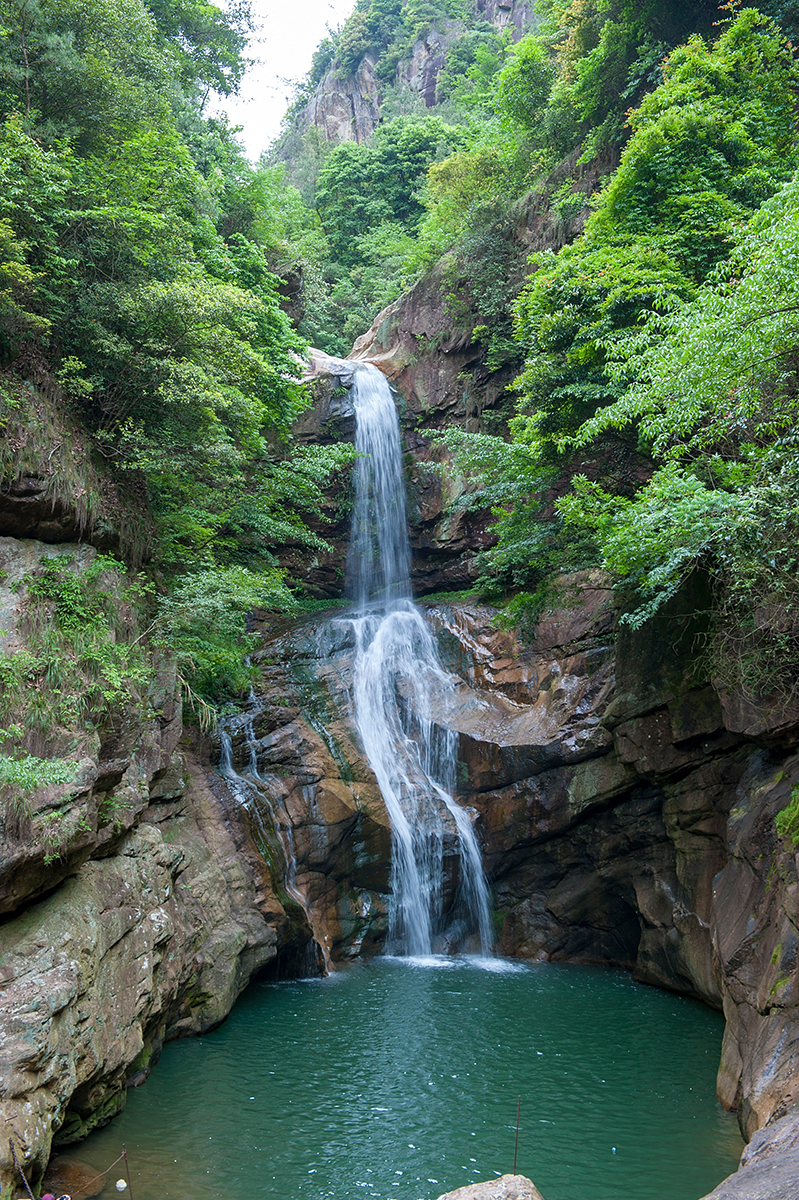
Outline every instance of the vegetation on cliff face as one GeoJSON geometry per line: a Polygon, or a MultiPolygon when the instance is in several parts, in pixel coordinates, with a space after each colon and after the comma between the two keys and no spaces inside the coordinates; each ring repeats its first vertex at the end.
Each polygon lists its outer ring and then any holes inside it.
{"type": "MultiPolygon", "coordinates": [[[[717,581],[717,669],[728,681],[790,690],[795,657],[793,563],[796,487],[792,461],[794,375],[796,96],[792,7],[610,0],[538,0],[536,30],[517,40],[482,18],[470,0],[360,0],[345,27],[320,47],[277,152],[297,135],[296,115],[328,72],[353,72],[368,54],[383,89],[381,122],[371,141],[328,146],[310,129],[289,172],[277,160],[252,168],[224,123],[203,117],[204,95],[235,89],[243,68],[249,17],[245,4],[226,11],[188,1],[0,0],[0,359],[5,478],[28,472],[55,426],[39,419],[42,407],[69,408],[70,429],[92,447],[82,468],[73,454],[69,484],[92,519],[106,519],[108,486],[133,535],[116,545],[128,568],[149,564],[139,637],[150,653],[161,644],[178,656],[189,693],[211,701],[244,685],[245,616],[254,606],[289,609],[294,605],[273,552],[286,541],[317,550],[324,485],[348,457],[341,447],[293,449],[289,428],[307,400],[296,380],[305,339],[342,353],[381,307],[443,259],[451,321],[468,323],[489,371],[523,362],[509,438],[451,432],[447,439],[464,467],[485,483],[476,502],[495,506],[498,543],[483,555],[483,589],[510,598],[511,615],[536,614],[552,577],[567,568],[600,563],[638,596],[630,621],[642,621],[699,566],[717,581]],[[410,46],[437,26],[448,33],[432,111],[391,83],[410,46]],[[521,215],[544,197],[553,227],[585,230],[560,252],[535,255],[525,282],[517,233],[521,215]],[[590,202],[575,177],[591,161],[606,184],[590,202]]],[[[45,685],[44,659],[28,678],[33,691],[45,685]]]]}
{"type": "Polygon", "coordinates": [[[26,650],[6,659],[1,769],[7,782],[52,781],[49,769],[36,773],[36,753],[61,747],[58,729],[113,726],[118,705],[146,704],[154,660],[165,646],[176,657],[190,693],[212,701],[244,686],[248,675],[242,665],[246,613],[255,606],[290,610],[294,604],[272,551],[288,539],[312,549],[322,544],[303,519],[321,509],[322,485],[349,456],[346,448],[293,449],[289,428],[308,400],[297,380],[304,345],[281,306],[281,279],[273,272],[292,207],[268,173],[251,167],[225,123],[202,116],[207,91],[230,92],[241,78],[250,20],[245,3],[227,10],[186,0],[69,0],[2,0],[0,8],[0,459],[5,490],[18,478],[43,475],[53,501],[75,508],[77,526],[98,525],[126,562],[99,559],[88,570],[64,556],[43,562],[19,587],[26,616],[26,650]],[[149,581],[136,602],[141,614],[128,630],[124,616],[144,559],[149,581]]]}
{"type": "Polygon", "coordinates": [[[799,231],[796,226],[797,67],[792,46],[768,16],[747,8],[723,21],[712,42],[695,35],[665,60],[662,82],[628,116],[629,138],[617,169],[598,198],[581,237],[561,251],[532,256],[533,271],[514,305],[515,330],[528,358],[516,385],[518,404],[510,440],[452,432],[447,439],[466,469],[481,475],[496,512],[498,544],[484,556],[483,586],[496,596],[511,588],[510,617],[539,612],[554,573],[599,562],[636,598],[626,620],[638,626],[672,596],[694,569],[710,571],[714,584],[714,617],[709,649],[711,668],[722,687],[786,701],[793,696],[799,659],[795,578],[796,484],[794,464],[799,231]]]}
{"type": "MultiPolygon", "coordinates": [[[[469,6],[426,12],[428,21],[463,21],[437,82],[435,117],[411,111],[385,119],[371,143],[330,149],[311,192],[331,259],[319,267],[333,285],[325,333],[339,351],[371,314],[446,255],[451,320],[476,322],[490,371],[524,357],[509,438],[450,431],[445,438],[464,469],[484,482],[470,503],[494,505],[498,543],[483,555],[482,588],[493,597],[509,596],[509,618],[536,617],[555,575],[567,569],[600,563],[634,598],[628,621],[640,625],[697,569],[710,571],[714,581],[713,672],[724,687],[785,698],[793,692],[798,660],[794,558],[796,491],[793,465],[797,277],[794,176],[799,164],[795,9],[791,5],[640,4],[538,0],[539,28],[516,44],[481,24],[469,6]],[[584,233],[560,251],[535,254],[522,287],[514,229],[531,196],[549,193],[553,222],[584,215],[584,233]],[[391,187],[383,156],[437,121],[441,135],[404,175],[405,200],[391,187]],[[590,205],[572,176],[549,183],[567,155],[570,162],[619,161],[590,205]]],[[[363,0],[340,35],[329,40],[297,102],[300,108],[327,71],[354,71],[367,53],[388,81],[397,65],[388,48],[407,37],[415,6],[363,0]]]]}

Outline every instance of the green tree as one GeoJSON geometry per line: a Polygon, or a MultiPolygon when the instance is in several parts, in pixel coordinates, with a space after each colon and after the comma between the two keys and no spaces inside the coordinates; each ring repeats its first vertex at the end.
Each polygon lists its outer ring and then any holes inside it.
{"type": "Polygon", "coordinates": [[[510,50],[507,62],[498,76],[496,92],[496,101],[499,112],[507,121],[526,129],[533,129],[541,123],[552,85],[554,73],[553,67],[540,40],[528,36],[510,50]]]}
{"type": "Polygon", "coordinates": [[[155,18],[159,31],[168,43],[177,50],[184,85],[213,90],[223,95],[229,95],[237,90],[248,63],[246,52],[253,25],[250,0],[237,0],[223,9],[205,0],[148,0],[147,6],[155,18]]]}

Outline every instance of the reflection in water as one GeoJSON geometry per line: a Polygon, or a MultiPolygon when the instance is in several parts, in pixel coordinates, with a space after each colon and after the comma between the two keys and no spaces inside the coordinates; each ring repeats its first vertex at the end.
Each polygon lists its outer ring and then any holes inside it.
{"type": "Polygon", "coordinates": [[[489,961],[426,957],[420,960],[382,959],[341,971],[327,980],[251,986],[222,1028],[204,1038],[170,1044],[153,1076],[131,1096],[123,1117],[79,1148],[78,1155],[103,1168],[127,1145],[136,1200],[220,1200],[235,1196],[255,1200],[356,1200],[371,1197],[429,1200],[450,1189],[512,1169],[517,1095],[523,1096],[518,1169],[533,1178],[547,1200],[696,1200],[735,1168],[741,1145],[734,1120],[715,1105],[714,1086],[723,1025],[721,1016],[697,1003],[633,984],[625,974],[597,969],[489,961]]]}

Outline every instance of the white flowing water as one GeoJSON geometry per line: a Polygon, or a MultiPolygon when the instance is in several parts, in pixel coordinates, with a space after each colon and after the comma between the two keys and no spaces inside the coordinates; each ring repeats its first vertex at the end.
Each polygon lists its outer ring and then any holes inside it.
{"type": "Polygon", "coordinates": [[[327,944],[327,938],[317,929],[313,909],[307,897],[297,883],[297,869],[292,828],[286,817],[278,813],[269,797],[269,789],[261,786],[264,782],[258,768],[257,753],[258,744],[254,729],[254,720],[261,710],[254,689],[250,688],[248,715],[241,728],[248,760],[245,774],[240,774],[233,764],[233,740],[229,727],[236,717],[220,720],[218,730],[220,749],[219,774],[226,780],[229,790],[238,803],[247,810],[259,828],[265,843],[269,843],[269,830],[265,822],[262,806],[266,804],[271,820],[271,826],[279,842],[285,861],[284,887],[287,893],[302,910],[324,961],[325,969],[328,973],[334,969],[327,944]]]}
{"type": "Polygon", "coordinates": [[[349,619],[356,634],[353,695],[356,722],[367,758],[377,779],[392,825],[392,861],[388,951],[404,955],[427,956],[438,950],[468,943],[487,956],[492,947],[489,895],[470,815],[452,797],[456,779],[456,736],[432,722],[432,701],[452,691],[455,681],[443,671],[429,627],[411,600],[409,543],[407,534],[400,431],[395,407],[386,378],[371,364],[356,369],[352,393],[356,417],[355,510],[347,568],[355,609],[349,619]],[[454,845],[458,879],[454,904],[444,913],[444,883],[445,849],[454,845]]]}

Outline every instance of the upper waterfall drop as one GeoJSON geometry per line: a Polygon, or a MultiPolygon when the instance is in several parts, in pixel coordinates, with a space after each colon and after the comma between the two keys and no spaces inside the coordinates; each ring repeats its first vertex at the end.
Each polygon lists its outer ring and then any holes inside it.
{"type": "Polygon", "coordinates": [[[356,418],[356,434],[355,501],[351,537],[347,557],[347,586],[359,612],[363,612],[372,604],[386,604],[411,598],[410,573],[410,552],[407,529],[400,429],[394,402],[385,376],[372,364],[363,364],[354,373],[352,395],[356,418]]]}
{"type": "Polygon", "coordinates": [[[411,598],[410,567],[399,422],[388,382],[376,367],[358,364],[351,393],[356,417],[355,509],[347,567],[348,588],[356,606],[350,618],[355,637],[353,696],[356,724],[383,797],[392,825],[392,863],[388,950],[405,955],[428,956],[438,948],[472,941],[484,955],[491,953],[492,939],[488,890],[470,817],[454,800],[457,738],[432,722],[432,697],[453,691],[453,679],[443,671],[430,630],[411,598]],[[454,903],[444,912],[445,845],[456,846],[458,881],[454,903]]]}

